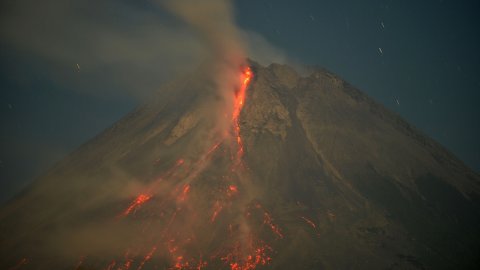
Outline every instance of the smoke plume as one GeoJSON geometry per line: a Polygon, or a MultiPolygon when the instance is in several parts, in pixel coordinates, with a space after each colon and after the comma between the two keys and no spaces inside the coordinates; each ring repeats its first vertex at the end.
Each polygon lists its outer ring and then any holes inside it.
{"type": "Polygon", "coordinates": [[[220,131],[228,129],[234,105],[234,91],[240,87],[239,75],[241,71],[241,67],[246,65],[246,55],[244,42],[241,38],[241,33],[235,24],[234,19],[233,7],[231,1],[215,0],[202,1],[201,4],[193,0],[182,0],[180,1],[170,0],[160,2],[170,11],[194,30],[206,46],[208,50],[210,61],[210,67],[208,67],[211,77],[215,82],[218,94],[221,98],[217,108],[211,113],[213,113],[220,131]],[[227,117],[223,117],[226,113],[227,117]]]}

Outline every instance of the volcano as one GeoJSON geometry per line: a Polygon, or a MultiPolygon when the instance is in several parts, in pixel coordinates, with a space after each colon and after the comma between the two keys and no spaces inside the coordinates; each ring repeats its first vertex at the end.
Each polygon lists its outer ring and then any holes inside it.
{"type": "Polygon", "coordinates": [[[212,109],[221,101],[211,77],[204,69],[164,86],[158,95],[76,150],[0,210],[0,268],[5,269],[220,269],[242,270],[265,269],[478,269],[480,254],[480,177],[441,146],[337,76],[323,69],[315,69],[303,76],[287,65],[271,64],[267,68],[250,60],[238,73],[240,84],[234,91],[233,113],[223,115],[212,109]],[[229,127],[219,130],[219,122],[229,127]]]}

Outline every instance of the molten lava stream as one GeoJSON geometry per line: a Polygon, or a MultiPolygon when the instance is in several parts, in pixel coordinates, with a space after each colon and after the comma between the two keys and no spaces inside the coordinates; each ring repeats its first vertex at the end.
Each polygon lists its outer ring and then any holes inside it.
{"type": "MultiPolygon", "coordinates": [[[[221,226],[222,222],[217,221],[224,211],[223,217],[227,217],[226,212],[236,201],[240,193],[237,181],[248,176],[237,174],[244,166],[242,159],[244,151],[239,119],[242,110],[245,103],[247,89],[253,77],[253,73],[250,67],[245,67],[240,74],[240,86],[234,94],[233,107],[231,113],[231,123],[229,131],[234,140],[210,138],[212,144],[193,162],[186,162],[181,158],[161,177],[147,190],[137,196],[124,211],[120,216],[127,216],[135,212],[147,202],[154,206],[156,202],[150,199],[156,195],[156,200],[163,197],[163,202],[155,206],[155,209],[168,212],[169,206],[175,207],[169,218],[164,219],[164,224],[155,240],[155,244],[147,254],[139,258],[133,257],[127,252],[123,263],[112,261],[106,268],[130,269],[136,259],[138,265],[136,269],[141,270],[147,262],[151,261],[158,247],[161,251],[164,243],[172,262],[170,269],[201,269],[214,262],[223,263],[233,270],[254,270],[259,266],[268,264],[271,259],[268,254],[273,250],[260,239],[251,240],[258,245],[246,244],[242,236],[236,236],[234,241],[242,242],[244,246],[237,246],[238,250],[224,256],[208,256],[208,262],[198,258],[194,258],[189,255],[189,249],[196,237],[195,233],[190,237],[180,236],[185,232],[174,233],[180,229],[176,225],[183,220],[185,215],[191,215],[193,209],[189,197],[191,192],[195,192],[192,182],[212,164],[212,160],[218,156],[218,150],[223,148],[226,152],[229,151],[231,155],[231,169],[228,177],[231,181],[220,193],[211,210],[210,218],[206,217],[211,226],[221,226]],[[174,180],[170,178],[180,179],[174,183],[172,192],[168,196],[159,196],[158,187],[166,180],[174,180]]],[[[265,210],[263,224],[268,226],[280,240],[283,236],[278,226],[273,223],[273,218],[265,210]]],[[[231,236],[234,234],[231,223],[229,225],[231,236]]],[[[222,250],[228,250],[227,246],[218,246],[222,250]]],[[[249,229],[243,233],[253,235],[249,229]]],[[[240,205],[236,207],[244,207],[240,205]]]]}
{"type": "Polygon", "coordinates": [[[137,197],[130,205],[121,215],[122,216],[128,216],[130,213],[138,208],[146,202],[153,196],[145,194],[141,194],[137,196],[137,197]]]}
{"type": "Polygon", "coordinates": [[[242,73],[240,89],[236,92],[234,100],[234,107],[232,117],[234,132],[238,146],[237,157],[240,158],[243,156],[243,144],[242,139],[240,135],[240,126],[239,119],[240,113],[244,105],[246,96],[246,91],[253,77],[253,73],[248,65],[242,73]]]}

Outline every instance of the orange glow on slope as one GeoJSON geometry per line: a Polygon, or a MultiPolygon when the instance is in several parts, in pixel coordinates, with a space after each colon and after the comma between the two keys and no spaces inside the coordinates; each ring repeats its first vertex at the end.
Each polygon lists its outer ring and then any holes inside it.
{"type": "Polygon", "coordinates": [[[228,264],[231,270],[255,270],[259,266],[263,266],[268,264],[272,259],[267,253],[272,251],[271,247],[267,245],[263,245],[253,249],[251,254],[247,255],[245,258],[241,258],[241,257],[237,250],[235,250],[224,257],[220,259],[228,264]]]}
{"type": "Polygon", "coordinates": [[[317,227],[314,222],[307,218],[302,216],[303,217],[299,217],[301,218],[305,221],[313,228],[316,233],[317,236],[320,236],[320,234],[317,229],[317,227]]]}
{"type": "MultiPolygon", "coordinates": [[[[243,67],[238,73],[239,88],[232,90],[234,94],[233,105],[226,115],[226,120],[230,121],[224,133],[213,133],[208,136],[205,145],[201,144],[200,152],[171,159],[167,156],[156,160],[155,167],[162,162],[171,166],[159,175],[152,175],[153,182],[135,198],[130,203],[120,216],[128,216],[141,208],[146,217],[159,217],[155,227],[151,220],[141,218],[129,220],[127,222],[143,222],[142,233],[137,239],[148,239],[148,246],[134,247],[135,253],[126,252],[123,260],[111,261],[103,270],[141,270],[145,268],[160,269],[157,263],[161,261],[161,269],[182,270],[204,269],[208,266],[218,269],[217,265],[222,264],[221,269],[240,270],[253,270],[263,268],[271,262],[274,253],[270,242],[264,242],[261,234],[266,233],[274,241],[284,238],[279,226],[275,224],[271,214],[258,203],[251,205],[248,165],[243,159],[243,144],[240,132],[240,115],[246,100],[248,88],[254,75],[250,67],[243,67]],[[207,244],[214,246],[204,254],[205,248],[194,254],[196,249],[203,246],[203,242],[196,243],[200,238],[198,228],[206,229],[209,233],[209,227],[214,231],[228,230],[230,239],[224,243],[207,244]],[[194,185],[194,181],[202,180],[205,172],[210,173],[210,166],[220,164],[225,170],[221,182],[217,182],[212,191],[205,194],[202,184],[194,185]],[[203,205],[196,203],[204,197],[208,199],[210,208],[205,217],[199,215],[203,205]],[[256,211],[253,219],[249,210],[256,211]],[[249,209],[252,205],[257,209],[249,209]],[[241,194],[247,198],[240,198],[241,194]],[[235,243],[232,248],[231,243],[235,243]]],[[[205,178],[218,180],[215,170],[205,178]]]]}
{"type": "Polygon", "coordinates": [[[144,194],[140,194],[130,205],[123,213],[122,215],[125,216],[129,215],[131,212],[138,208],[142,205],[149,200],[150,200],[151,196],[149,195],[144,194]]]}
{"type": "Polygon", "coordinates": [[[310,220],[302,216],[301,218],[304,220],[311,226],[315,229],[316,229],[316,225],[310,220]]]}
{"type": "Polygon", "coordinates": [[[149,261],[152,257],[157,248],[158,247],[154,246],[149,253],[145,256],[143,260],[137,268],[137,270],[141,270],[147,261],[149,261]]]}
{"type": "Polygon", "coordinates": [[[242,72],[240,89],[236,92],[234,102],[234,108],[232,116],[232,121],[237,121],[237,120],[242,109],[243,108],[246,96],[246,91],[253,76],[253,74],[250,68],[251,67],[246,67],[244,71],[242,72]]]}
{"type": "Polygon", "coordinates": [[[182,202],[185,201],[190,190],[190,186],[189,184],[185,184],[180,195],[178,197],[178,201],[182,202]]]}
{"type": "Polygon", "coordinates": [[[273,232],[279,237],[282,239],[284,237],[280,230],[280,228],[274,222],[273,224],[273,220],[269,213],[265,212],[264,215],[264,224],[268,225],[272,231],[273,232]]]}
{"type": "Polygon", "coordinates": [[[230,185],[228,188],[227,192],[227,196],[230,197],[231,197],[237,194],[238,192],[238,187],[235,185],[230,185]]]}
{"type": "Polygon", "coordinates": [[[211,222],[214,222],[216,218],[220,212],[223,208],[223,207],[219,201],[216,201],[214,205],[214,209],[213,213],[211,217],[211,222]]]}
{"type": "Polygon", "coordinates": [[[106,270],[113,270],[116,264],[116,262],[117,261],[113,260],[112,261],[107,267],[107,268],[104,269],[106,270]]]}
{"type": "Polygon", "coordinates": [[[232,120],[234,124],[234,130],[238,146],[239,146],[238,155],[241,156],[243,155],[243,145],[242,140],[240,134],[240,126],[238,120],[241,111],[244,105],[245,100],[246,96],[246,91],[250,83],[253,76],[253,72],[251,70],[248,66],[243,70],[241,77],[241,85],[239,90],[235,94],[234,104],[234,108],[232,116],[232,120]]]}

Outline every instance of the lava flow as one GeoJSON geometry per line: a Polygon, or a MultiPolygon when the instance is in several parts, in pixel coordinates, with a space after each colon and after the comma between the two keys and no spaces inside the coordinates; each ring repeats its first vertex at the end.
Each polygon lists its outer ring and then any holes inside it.
{"type": "Polygon", "coordinates": [[[241,157],[243,154],[243,144],[242,139],[240,135],[240,129],[239,116],[242,109],[244,105],[246,96],[246,91],[252,79],[253,75],[252,71],[251,71],[250,67],[246,67],[242,73],[240,89],[236,92],[234,102],[234,108],[232,116],[232,119],[234,127],[235,136],[237,141],[238,147],[238,155],[241,157]]]}
{"type": "Polygon", "coordinates": [[[150,195],[142,194],[141,194],[137,196],[137,197],[130,205],[122,214],[122,216],[126,216],[149,200],[151,197],[150,195]]]}
{"type": "MultiPolygon", "coordinates": [[[[240,73],[239,88],[234,91],[233,105],[231,112],[231,123],[228,128],[229,133],[234,140],[212,134],[207,139],[203,149],[197,157],[181,158],[161,177],[155,177],[155,181],[132,201],[120,216],[132,221],[148,223],[135,239],[145,238],[153,247],[145,254],[132,256],[127,251],[125,261],[118,269],[143,269],[146,263],[153,265],[157,261],[170,261],[170,269],[202,269],[208,265],[217,268],[228,268],[232,270],[253,270],[260,266],[268,264],[271,260],[270,254],[274,251],[258,234],[254,227],[262,228],[265,224],[280,240],[284,237],[278,225],[274,223],[271,214],[262,208],[263,220],[250,219],[245,215],[253,198],[239,196],[248,194],[245,183],[249,181],[248,169],[242,158],[244,152],[239,119],[247,94],[247,90],[253,77],[252,69],[247,66],[240,73]],[[230,236],[219,242],[211,242],[217,238],[218,231],[230,231],[230,236]],[[223,170],[222,177],[218,178],[210,170],[223,170]],[[206,187],[211,190],[210,185],[220,187],[212,192],[205,192],[206,187]],[[204,201],[208,201],[207,217],[204,216],[204,201]],[[206,250],[218,250],[213,254],[201,254],[206,250]],[[127,217],[137,211],[143,214],[136,217],[127,217]],[[148,217],[160,217],[146,221],[141,218],[148,217]],[[207,185],[200,181],[210,181],[207,185]]],[[[106,268],[107,270],[119,265],[114,258],[106,268]]],[[[146,249],[130,246],[130,248],[144,250],[146,249]]]]}
{"type": "Polygon", "coordinates": [[[235,94],[234,104],[234,108],[232,116],[232,121],[237,122],[241,111],[244,105],[245,100],[246,96],[246,91],[248,87],[253,76],[253,74],[249,66],[242,72],[241,84],[240,88],[235,94]]]}

